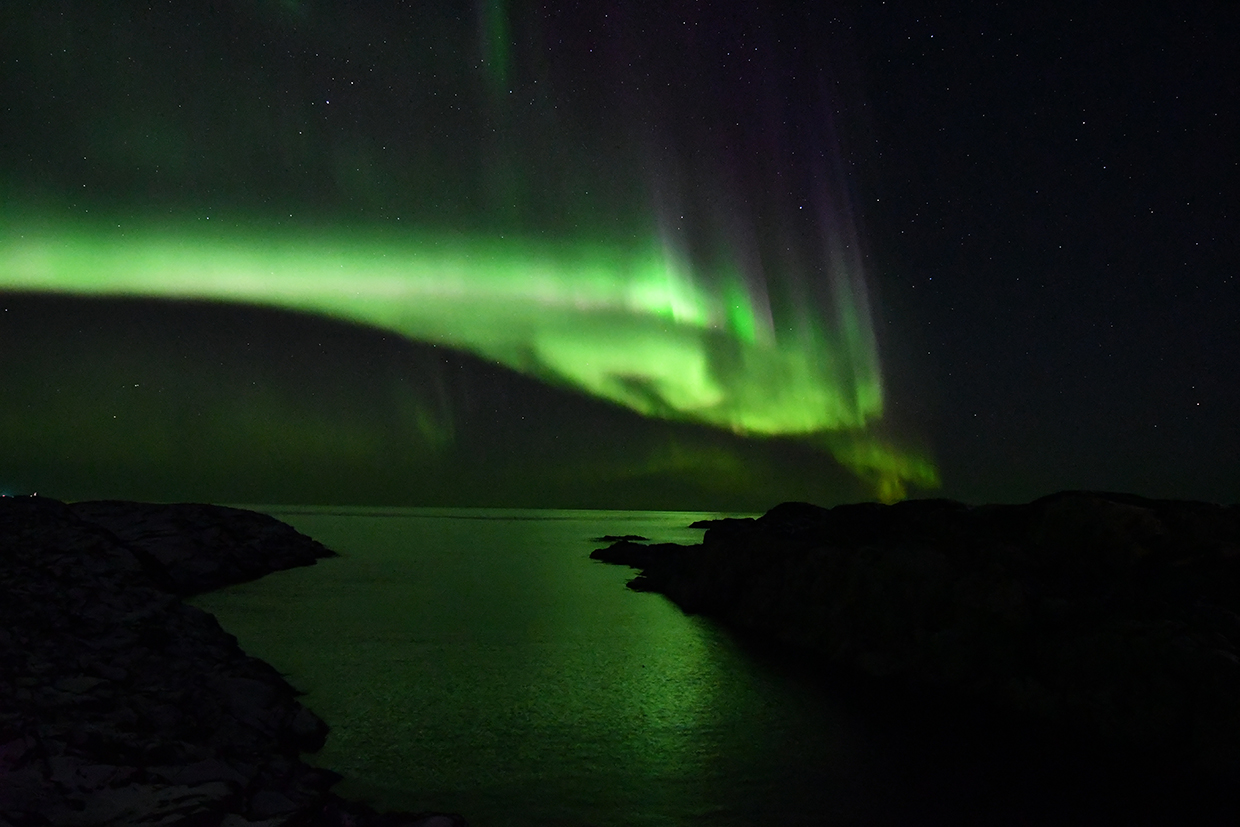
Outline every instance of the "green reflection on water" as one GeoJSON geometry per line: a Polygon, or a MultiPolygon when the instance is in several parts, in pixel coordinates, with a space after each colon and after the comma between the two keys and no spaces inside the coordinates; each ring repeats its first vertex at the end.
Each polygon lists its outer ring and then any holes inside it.
{"type": "Polygon", "coordinates": [[[561,512],[562,518],[519,521],[460,517],[501,512],[463,511],[435,517],[409,509],[396,516],[366,518],[273,512],[345,555],[196,598],[195,604],[215,614],[249,653],[273,663],[309,694],[304,701],[333,726],[326,746],[313,760],[350,778],[339,790],[390,808],[460,810],[483,824],[539,823],[517,818],[587,817],[595,824],[614,823],[615,814],[704,806],[728,798],[727,781],[717,765],[742,744],[759,756],[779,751],[785,734],[765,721],[728,644],[707,622],[685,616],[659,595],[629,593],[623,585],[633,572],[585,560],[593,533],[618,530],[691,541],[701,533],[671,531],[705,515],[647,515],[643,523],[628,513],[561,512]]]}

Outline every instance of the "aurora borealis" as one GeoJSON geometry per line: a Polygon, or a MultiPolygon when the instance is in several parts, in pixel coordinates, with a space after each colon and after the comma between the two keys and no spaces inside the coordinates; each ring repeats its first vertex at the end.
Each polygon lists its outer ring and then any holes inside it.
{"type": "Polygon", "coordinates": [[[864,434],[869,420],[882,414],[882,388],[864,294],[853,284],[836,289],[841,312],[830,324],[803,313],[799,326],[776,331],[768,309],[746,294],[739,278],[721,295],[710,292],[669,251],[652,248],[643,255],[594,247],[578,249],[462,239],[366,238],[190,237],[172,231],[46,232],[18,230],[0,251],[0,285],[21,290],[76,294],[230,301],[307,311],[390,330],[414,340],[456,346],[526,373],[582,390],[647,415],[687,420],[757,436],[796,436],[825,441],[834,432],[857,433],[836,452],[837,460],[877,483],[882,497],[900,496],[906,478],[928,487],[935,483],[934,466],[867,443],[864,434]]]}
{"type": "Polygon", "coordinates": [[[7,288],[57,293],[231,301],[315,312],[396,332],[413,339],[460,347],[519,370],[557,380],[649,415],[667,414],[755,435],[807,435],[843,429],[860,429],[881,412],[881,386],[862,296],[844,296],[847,305],[834,329],[807,327],[793,344],[779,343],[771,322],[738,287],[728,293],[731,305],[707,290],[662,250],[634,256],[603,249],[540,249],[514,244],[408,239],[304,238],[196,239],[169,233],[128,232],[121,238],[83,232],[48,235],[18,231],[0,258],[7,288]]]}
{"type": "MultiPolygon", "coordinates": [[[[830,118],[831,95],[816,94],[806,105],[788,85],[813,63],[786,63],[761,31],[711,15],[681,25],[721,30],[729,38],[676,54],[699,35],[653,37],[642,46],[646,63],[685,80],[629,91],[641,54],[591,67],[583,82],[562,52],[594,52],[588,42],[562,46],[564,36],[595,38],[600,48],[634,42],[650,21],[561,20],[565,15],[498,1],[458,9],[467,20],[439,31],[449,42],[472,28],[477,39],[441,53],[437,43],[421,42],[433,67],[386,89],[358,93],[358,80],[330,77],[327,91],[298,100],[302,113],[266,130],[225,117],[248,135],[229,142],[238,158],[312,131],[300,164],[262,172],[262,185],[232,171],[211,182],[210,164],[181,159],[177,172],[185,181],[209,180],[207,195],[171,198],[165,215],[131,193],[136,186],[163,188],[179,112],[128,102],[125,121],[149,126],[138,169],[121,176],[106,157],[87,176],[106,174],[104,199],[64,191],[40,202],[11,181],[0,248],[0,289],[56,295],[227,302],[312,313],[466,351],[539,379],[626,407],[644,416],[704,425],[749,438],[794,438],[855,472],[884,500],[902,497],[909,483],[928,489],[938,484],[934,463],[873,430],[884,413],[884,389],[864,266],[830,118]],[[403,171],[412,192],[386,191],[381,169],[340,171],[340,143],[388,149],[411,165],[403,171]],[[425,119],[447,88],[466,115],[447,147],[425,119]],[[410,135],[398,136],[383,122],[356,117],[336,123],[336,110],[394,105],[399,96],[410,135]],[[742,47],[768,63],[720,72],[715,62],[742,47]],[[291,195],[333,164],[336,178],[309,197],[291,195]],[[236,188],[239,202],[220,201],[215,189],[236,188]],[[458,74],[461,82],[444,87],[440,72],[458,74]],[[628,119],[620,137],[611,133],[618,115],[628,119]],[[746,91],[747,101],[722,93],[729,86],[746,91]],[[788,111],[812,121],[789,127],[788,111]],[[366,204],[357,205],[358,186],[369,191],[366,204]]],[[[307,52],[329,23],[396,26],[391,38],[336,60],[330,69],[363,57],[390,72],[410,72],[403,48],[418,44],[429,14],[379,6],[359,14],[340,7],[261,7],[228,12],[302,50],[299,83],[321,55],[307,52]]],[[[202,99],[182,101],[176,108],[221,109],[231,93],[260,106],[270,96],[289,98],[288,56],[239,55],[253,85],[238,92],[210,79],[220,69],[197,66],[202,99]]],[[[118,85],[153,84],[152,101],[172,92],[165,81],[121,70],[118,85]]],[[[175,42],[192,19],[160,20],[157,39],[175,42]]],[[[128,24],[140,31],[165,12],[139,13],[128,24]]],[[[98,61],[93,43],[78,52],[81,62],[98,61]]]]}
{"type": "Polygon", "coordinates": [[[0,457],[0,489],[21,491],[87,475],[90,496],[120,495],[141,476],[212,477],[211,499],[229,499],[229,480],[340,478],[336,488],[280,488],[279,501],[376,498],[374,483],[342,493],[368,473],[384,481],[386,503],[497,504],[622,506],[644,485],[643,506],[703,508],[712,495],[765,508],[769,499],[893,498],[937,489],[968,499],[1027,499],[1055,487],[1095,487],[1225,498],[1235,444],[1220,419],[1233,393],[1221,378],[1236,344],[1224,319],[1236,285],[1224,265],[1217,177],[1204,171],[1219,145],[1208,74],[1196,71],[1221,29],[1136,14],[1113,32],[1102,17],[1047,10],[1045,22],[972,7],[949,19],[913,8],[815,3],[614,3],[562,6],[505,1],[422,4],[240,1],[222,4],[7,4],[1,13],[0,298],[6,303],[3,426],[32,435],[0,457]],[[131,414],[129,470],[107,482],[120,454],[95,402],[157,387],[131,414]],[[475,503],[463,475],[492,468],[506,482],[475,503]],[[1133,57],[1143,51],[1170,56],[1165,79],[1133,57]],[[313,351],[296,356],[266,325],[313,351]],[[492,364],[537,381],[500,382],[492,364]],[[1173,30],[1202,47],[1159,44],[1173,30]],[[439,495],[428,480],[458,478],[439,495]]]}

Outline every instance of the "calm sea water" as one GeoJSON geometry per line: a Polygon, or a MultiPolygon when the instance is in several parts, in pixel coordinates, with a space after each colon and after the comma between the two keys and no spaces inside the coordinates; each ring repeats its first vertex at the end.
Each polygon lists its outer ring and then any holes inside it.
{"type": "Polygon", "coordinates": [[[339,557],[196,598],[195,604],[214,613],[249,653],[272,663],[308,695],[302,700],[332,726],[327,746],[310,760],[346,776],[336,791],[383,808],[460,811],[477,827],[540,825],[659,827],[840,824],[1020,823],[1049,798],[1046,777],[1000,766],[985,749],[949,748],[936,738],[910,735],[904,722],[881,715],[851,692],[738,644],[709,621],[685,615],[661,596],[631,592],[623,586],[634,572],[587,559],[602,534],[638,534],[662,541],[696,542],[701,533],[685,527],[707,513],[451,510],[266,510],[340,553],[339,557]]]}

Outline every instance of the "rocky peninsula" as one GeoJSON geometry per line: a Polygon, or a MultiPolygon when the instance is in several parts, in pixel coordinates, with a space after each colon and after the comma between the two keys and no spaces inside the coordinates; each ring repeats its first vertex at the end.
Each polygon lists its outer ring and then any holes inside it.
{"type": "Polygon", "coordinates": [[[1062,492],[1027,504],[970,506],[949,500],[912,500],[890,505],[863,503],[824,508],[796,502],[779,505],[760,518],[708,521],[701,545],[643,544],[625,540],[594,552],[593,558],[642,570],[630,588],[663,593],[686,611],[710,616],[743,636],[788,647],[799,656],[881,684],[942,693],[1064,732],[1082,733],[1127,755],[1146,756],[1224,782],[1240,778],[1240,507],[1092,492],[1062,492]]]}
{"type": "Polygon", "coordinates": [[[334,553],[269,516],[221,506],[90,502],[70,504],[34,496],[0,498],[0,826],[191,825],[198,827],[464,827],[462,817],[437,813],[380,813],[330,792],[339,775],[304,764],[299,755],[321,748],[329,727],[297,701],[297,691],[269,664],[246,655],[210,614],[186,604],[182,598],[292,567],[309,565],[334,553]]]}

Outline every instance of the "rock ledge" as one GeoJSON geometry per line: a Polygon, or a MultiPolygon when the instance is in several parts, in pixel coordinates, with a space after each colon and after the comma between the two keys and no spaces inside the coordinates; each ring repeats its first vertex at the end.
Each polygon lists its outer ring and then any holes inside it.
{"type": "Polygon", "coordinates": [[[91,502],[69,505],[44,497],[0,497],[0,826],[191,825],[195,827],[379,827],[463,827],[464,819],[442,813],[379,813],[329,792],[338,775],[303,764],[298,754],[321,748],[329,728],[296,700],[296,691],[267,663],[247,656],[211,615],[184,603],[180,598],[333,555],[326,548],[267,515],[218,506],[91,502]]]}
{"type": "Polygon", "coordinates": [[[701,546],[647,545],[624,541],[594,552],[592,558],[642,569],[630,588],[663,593],[687,611],[708,615],[747,635],[776,640],[848,670],[916,686],[941,688],[957,697],[993,704],[1069,730],[1083,731],[1117,747],[1192,765],[1214,776],[1240,777],[1240,506],[1147,499],[1125,494],[1063,492],[1023,505],[971,506],[948,500],[908,501],[889,506],[867,503],[826,508],[787,502],[757,519],[710,521],[701,546]]]}

